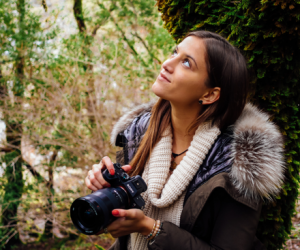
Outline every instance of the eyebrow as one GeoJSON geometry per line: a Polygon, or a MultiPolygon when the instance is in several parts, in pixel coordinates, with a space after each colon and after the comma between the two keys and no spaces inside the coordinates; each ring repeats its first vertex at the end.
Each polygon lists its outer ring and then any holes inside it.
{"type": "MultiPolygon", "coordinates": [[[[191,58],[194,62],[197,68],[198,70],[198,68],[197,64],[195,60],[192,56],[188,55],[185,55],[189,58],[191,58]]],[[[178,44],[175,49],[178,50],[179,49],[178,46],[178,44]]]]}

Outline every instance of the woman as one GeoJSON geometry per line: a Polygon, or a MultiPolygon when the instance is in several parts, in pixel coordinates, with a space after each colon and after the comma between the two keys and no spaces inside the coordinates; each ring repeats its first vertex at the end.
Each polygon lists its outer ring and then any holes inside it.
{"type": "MultiPolygon", "coordinates": [[[[250,104],[246,104],[248,81],[247,69],[245,60],[238,50],[217,34],[205,31],[195,31],[189,33],[183,41],[178,45],[170,58],[163,63],[160,74],[152,87],[153,92],[160,98],[155,104],[151,103],[140,106],[124,115],[115,126],[112,133],[112,142],[124,149],[117,154],[117,160],[124,165],[123,169],[134,175],[141,174],[149,189],[143,194],[146,204],[143,210],[131,209],[127,210],[115,209],[111,213],[119,218],[105,229],[118,239],[111,249],[158,249],[162,250],[173,249],[263,249],[261,242],[257,239],[256,234],[262,203],[278,194],[283,181],[284,170],[282,137],[275,125],[268,121],[269,117],[250,104]]],[[[106,168],[114,175],[112,161],[105,156],[100,163],[93,166],[86,179],[86,186],[94,191],[109,186],[102,177],[101,170],[106,168]]]]}

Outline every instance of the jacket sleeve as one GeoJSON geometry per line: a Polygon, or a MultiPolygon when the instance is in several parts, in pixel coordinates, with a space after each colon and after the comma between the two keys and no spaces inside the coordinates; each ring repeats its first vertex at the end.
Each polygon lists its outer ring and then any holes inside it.
{"type": "MultiPolygon", "coordinates": [[[[196,223],[198,224],[204,221],[206,216],[210,216],[212,224],[210,236],[206,241],[196,236],[197,231],[193,231],[193,234],[169,222],[163,222],[163,226],[160,234],[157,236],[152,244],[148,243],[149,250],[177,250],[175,249],[203,250],[224,249],[237,250],[244,249],[242,250],[253,249],[253,245],[256,238],[255,234],[259,219],[260,211],[256,211],[249,207],[236,201],[230,197],[224,189],[220,188],[214,190],[200,214],[196,223]]],[[[209,228],[206,225],[205,228],[209,228]]]]}

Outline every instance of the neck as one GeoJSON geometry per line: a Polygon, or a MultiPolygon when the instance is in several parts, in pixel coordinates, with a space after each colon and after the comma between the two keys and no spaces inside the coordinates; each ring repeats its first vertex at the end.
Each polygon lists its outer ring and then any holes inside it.
{"type": "Polygon", "coordinates": [[[202,106],[197,103],[195,104],[197,105],[190,105],[184,106],[181,104],[182,105],[178,105],[171,103],[171,120],[173,131],[173,148],[177,151],[184,150],[189,147],[190,143],[192,140],[194,135],[197,128],[194,129],[187,134],[187,129],[192,122],[198,117],[201,112],[201,110],[202,106]]]}

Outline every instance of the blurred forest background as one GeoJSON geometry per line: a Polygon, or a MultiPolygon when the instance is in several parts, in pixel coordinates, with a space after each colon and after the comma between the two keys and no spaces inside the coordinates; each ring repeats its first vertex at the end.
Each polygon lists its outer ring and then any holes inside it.
{"type": "Polygon", "coordinates": [[[91,193],[84,185],[84,179],[90,167],[106,155],[114,159],[116,150],[109,142],[112,126],[126,110],[155,98],[150,89],[158,74],[162,63],[170,54],[175,45],[175,41],[170,34],[176,39],[190,28],[201,28],[219,32],[220,28],[249,59],[249,65],[256,70],[258,93],[257,99],[276,114],[275,120],[289,137],[287,141],[288,173],[290,180],[284,188],[282,197],[277,197],[277,205],[272,204],[265,217],[269,227],[263,232],[276,246],[284,242],[290,232],[290,217],[295,215],[292,220],[293,229],[284,249],[300,249],[300,201],[296,202],[296,214],[294,214],[294,205],[299,181],[298,168],[300,164],[297,157],[300,146],[297,133],[299,97],[296,86],[300,63],[296,43],[286,43],[288,39],[293,42],[298,36],[300,1],[281,0],[267,1],[227,1],[129,0],[0,0],[0,249],[107,249],[113,240],[109,235],[91,236],[79,234],[70,220],[69,209],[75,198],[91,193]],[[281,212],[282,204],[287,204],[285,210],[281,212]],[[161,20],[165,20],[165,29],[161,20]],[[157,3],[162,14],[158,10],[157,3]]]}
{"type": "Polygon", "coordinates": [[[0,0],[0,137],[1,160],[0,169],[0,249],[106,249],[114,240],[108,236],[90,236],[80,235],[70,221],[69,210],[72,200],[91,192],[84,186],[84,179],[88,170],[104,156],[108,155],[114,160],[116,148],[110,146],[109,137],[113,125],[126,110],[154,98],[149,90],[157,76],[162,62],[170,55],[175,42],[164,28],[154,0],[88,0],[84,1],[80,0],[0,0]]]}

